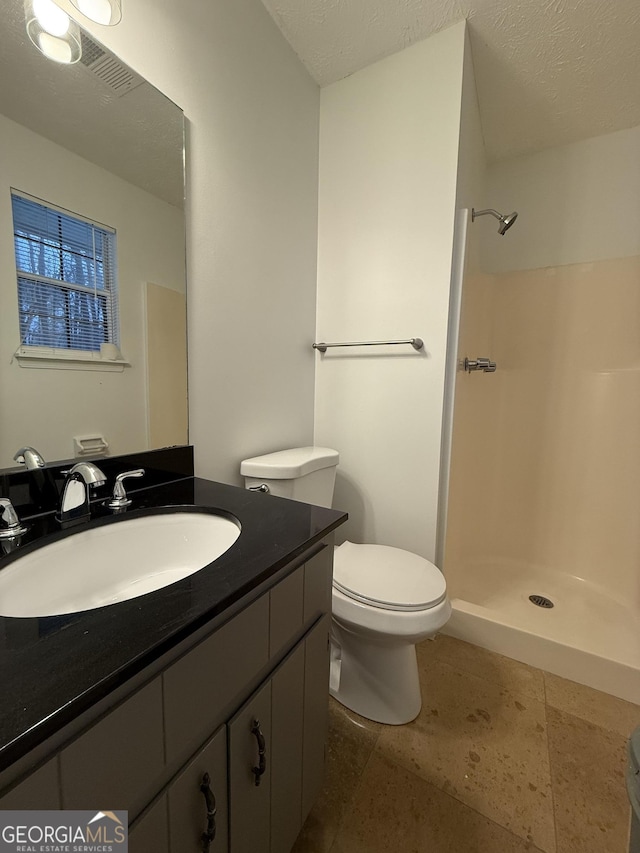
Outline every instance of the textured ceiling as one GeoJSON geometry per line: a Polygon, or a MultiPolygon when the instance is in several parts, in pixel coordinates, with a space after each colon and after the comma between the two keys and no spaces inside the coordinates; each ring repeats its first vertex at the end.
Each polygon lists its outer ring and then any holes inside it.
{"type": "Polygon", "coordinates": [[[640,0],[262,0],[266,7],[314,79],[322,86],[334,82],[465,17],[469,24],[485,143],[490,161],[563,144],[640,124],[640,0]]]}

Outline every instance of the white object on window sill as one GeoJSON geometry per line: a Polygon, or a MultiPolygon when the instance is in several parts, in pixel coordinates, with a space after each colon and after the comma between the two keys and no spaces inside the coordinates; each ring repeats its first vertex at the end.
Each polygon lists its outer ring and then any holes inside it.
{"type": "Polygon", "coordinates": [[[44,347],[34,347],[20,346],[14,355],[21,367],[35,368],[89,370],[98,371],[123,372],[125,367],[130,367],[131,364],[123,359],[113,359],[103,358],[99,352],[91,352],[79,350],[68,350],[44,347]]]}

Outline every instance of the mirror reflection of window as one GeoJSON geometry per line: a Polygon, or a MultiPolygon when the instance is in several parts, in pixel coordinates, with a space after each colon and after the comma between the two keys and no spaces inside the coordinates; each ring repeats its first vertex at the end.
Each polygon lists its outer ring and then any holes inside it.
{"type": "Polygon", "coordinates": [[[16,261],[21,345],[80,351],[99,351],[103,343],[119,344],[116,262],[116,234],[114,230],[32,198],[12,192],[12,204],[16,261]]]}
{"type": "Polygon", "coordinates": [[[76,455],[75,437],[100,434],[107,439],[111,455],[129,453],[187,442],[186,308],[184,189],[184,116],[179,108],[91,36],[91,51],[83,38],[83,60],[71,66],[55,66],[34,48],[26,32],[22,0],[5,3],[0,38],[0,469],[13,467],[16,447],[35,446],[49,463],[76,455]],[[53,240],[51,247],[40,233],[23,247],[29,262],[16,264],[11,193],[51,209],[53,240]],[[106,300],[108,268],[116,269],[106,244],[113,229],[117,231],[117,278],[119,317],[106,300]],[[18,291],[17,276],[28,281],[18,291]],[[77,223],[67,223],[57,215],[68,216],[77,223]]]}

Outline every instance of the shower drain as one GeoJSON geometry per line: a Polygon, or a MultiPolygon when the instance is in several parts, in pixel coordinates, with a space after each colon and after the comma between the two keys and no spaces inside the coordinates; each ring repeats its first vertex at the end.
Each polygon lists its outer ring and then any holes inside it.
{"type": "Polygon", "coordinates": [[[540,595],[530,595],[529,598],[530,601],[537,606],[548,609],[554,607],[553,602],[548,598],[544,596],[540,595]]]}

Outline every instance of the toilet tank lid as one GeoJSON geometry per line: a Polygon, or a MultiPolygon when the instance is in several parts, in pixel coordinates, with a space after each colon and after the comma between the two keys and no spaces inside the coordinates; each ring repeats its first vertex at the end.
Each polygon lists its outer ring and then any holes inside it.
{"type": "Polygon", "coordinates": [[[243,460],[240,469],[240,475],[265,479],[292,479],[303,476],[319,469],[337,466],[339,462],[339,452],[329,448],[313,446],[306,446],[271,453],[243,460]]]}

